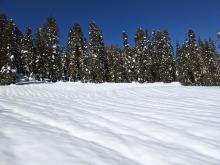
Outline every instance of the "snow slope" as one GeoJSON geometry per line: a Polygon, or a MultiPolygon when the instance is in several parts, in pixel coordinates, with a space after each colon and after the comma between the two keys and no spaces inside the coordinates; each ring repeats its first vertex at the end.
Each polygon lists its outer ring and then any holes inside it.
{"type": "Polygon", "coordinates": [[[56,83],[54,84],[35,84],[19,86],[15,85],[0,87],[0,165],[79,165],[83,164],[96,165],[202,165],[220,165],[220,87],[185,87],[181,86],[177,83],[167,84],[162,84],[158,83],[154,84],[91,84],[69,83],[56,83]]]}

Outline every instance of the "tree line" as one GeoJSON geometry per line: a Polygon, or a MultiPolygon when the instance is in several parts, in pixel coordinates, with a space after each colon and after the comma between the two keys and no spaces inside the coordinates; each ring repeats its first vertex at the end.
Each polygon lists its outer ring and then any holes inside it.
{"type": "Polygon", "coordinates": [[[89,35],[88,42],[84,35],[81,26],[77,23],[72,27],[68,33],[68,39],[66,47],[59,45],[59,33],[57,23],[55,17],[49,17],[44,25],[35,29],[34,36],[32,31],[28,26],[23,34],[12,20],[8,18],[3,13],[0,16],[0,84],[3,85],[11,84],[21,80],[29,80],[50,81],[54,82],[62,80],[65,81],[76,81],[97,83],[110,82],[138,82],[142,83],[163,82],[167,83],[177,81],[184,85],[220,85],[220,59],[213,40],[209,39],[204,41],[196,38],[195,33],[190,29],[185,40],[182,44],[176,43],[176,56],[174,56],[174,51],[168,31],[153,31],[151,32],[138,28],[134,36],[135,46],[131,47],[128,41],[128,36],[126,32],[122,32],[122,37],[123,47],[113,46],[105,46],[101,29],[93,22],[89,23],[88,30],[89,35]]]}

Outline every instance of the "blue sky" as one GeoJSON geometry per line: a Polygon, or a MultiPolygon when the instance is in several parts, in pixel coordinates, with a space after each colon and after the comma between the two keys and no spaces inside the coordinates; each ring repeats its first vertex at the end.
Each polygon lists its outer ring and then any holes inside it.
{"type": "Polygon", "coordinates": [[[19,28],[23,31],[27,25],[34,29],[36,26],[40,26],[45,22],[47,17],[51,15],[55,16],[59,25],[60,37],[60,43],[65,46],[66,44],[67,34],[72,25],[77,22],[81,24],[85,35],[87,37],[88,22],[95,21],[102,30],[105,44],[109,45],[114,44],[122,45],[121,33],[124,29],[129,35],[129,40],[132,46],[135,31],[139,27],[150,30],[168,30],[173,43],[175,44],[176,40],[183,42],[188,29],[191,28],[197,33],[195,34],[203,39],[211,37],[217,42],[216,37],[218,30],[220,30],[220,0],[59,0],[0,0],[0,12],[4,12],[9,18],[13,18],[19,28]]]}

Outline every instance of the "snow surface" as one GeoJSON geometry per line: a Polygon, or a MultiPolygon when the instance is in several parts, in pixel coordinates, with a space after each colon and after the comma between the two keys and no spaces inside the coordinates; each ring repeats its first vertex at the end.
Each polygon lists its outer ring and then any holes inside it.
{"type": "Polygon", "coordinates": [[[220,87],[185,87],[181,86],[177,83],[167,84],[155,83],[157,84],[107,84],[56,83],[54,84],[34,84],[18,86],[17,85],[5,86],[0,86],[0,165],[78,165],[82,164],[97,165],[204,165],[220,165],[220,87]]]}

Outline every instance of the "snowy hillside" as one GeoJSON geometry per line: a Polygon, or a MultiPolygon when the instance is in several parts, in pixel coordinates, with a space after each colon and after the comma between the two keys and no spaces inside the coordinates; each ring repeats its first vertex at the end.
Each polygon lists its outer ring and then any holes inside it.
{"type": "Polygon", "coordinates": [[[97,84],[63,83],[56,83],[54,84],[41,84],[1,86],[0,89],[0,165],[79,165],[83,164],[100,165],[210,165],[220,165],[220,87],[182,87],[178,83],[166,84],[97,84]]]}

